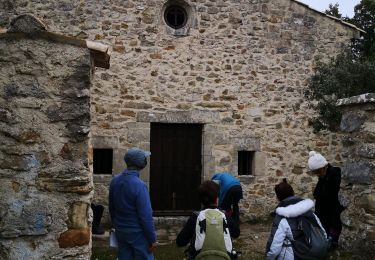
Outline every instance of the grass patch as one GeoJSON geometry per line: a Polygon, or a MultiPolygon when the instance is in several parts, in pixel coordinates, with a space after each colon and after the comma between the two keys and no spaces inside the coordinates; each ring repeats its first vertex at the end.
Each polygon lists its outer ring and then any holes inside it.
{"type": "MultiPolygon", "coordinates": [[[[156,260],[180,260],[184,259],[183,248],[178,248],[173,244],[166,245],[158,245],[155,250],[154,255],[156,260]]],[[[91,260],[117,260],[117,250],[110,248],[92,248],[92,255],[91,260]]],[[[349,252],[342,252],[338,255],[337,252],[332,252],[328,255],[328,259],[333,260],[349,260],[353,259],[353,254],[349,252]]],[[[244,259],[260,260],[264,259],[264,255],[259,252],[251,252],[244,250],[239,258],[240,259],[244,259]]]]}
{"type": "Polygon", "coordinates": [[[186,248],[179,248],[174,244],[169,244],[165,245],[158,245],[155,250],[154,257],[155,255],[155,260],[173,260],[184,259],[184,249],[186,248]]]}
{"type": "Polygon", "coordinates": [[[93,247],[92,252],[91,260],[113,260],[117,259],[117,250],[108,248],[94,248],[93,247]]]}
{"type": "MultiPolygon", "coordinates": [[[[184,248],[179,248],[177,247],[173,244],[168,244],[166,245],[159,245],[156,247],[154,252],[155,260],[180,260],[184,259],[184,248]]],[[[116,260],[117,258],[117,251],[116,249],[108,248],[93,248],[92,251],[92,255],[91,260],[116,260]]]]}
{"type": "MultiPolygon", "coordinates": [[[[168,244],[166,245],[158,245],[155,249],[154,255],[156,260],[184,260],[184,248],[179,248],[172,244],[168,244]]],[[[110,248],[92,248],[92,255],[91,260],[117,260],[117,250],[110,248]]],[[[254,252],[250,252],[246,251],[248,252],[243,252],[239,259],[246,259],[259,260],[264,259],[264,256],[258,253],[254,252]]]]}

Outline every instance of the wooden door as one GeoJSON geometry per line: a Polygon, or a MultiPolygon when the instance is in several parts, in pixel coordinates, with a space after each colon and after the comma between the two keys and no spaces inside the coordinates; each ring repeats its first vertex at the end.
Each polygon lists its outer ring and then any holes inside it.
{"type": "Polygon", "coordinates": [[[201,182],[202,158],[202,154],[201,150],[202,144],[202,125],[198,124],[173,124],[151,123],[151,134],[150,183],[150,192],[153,210],[158,215],[180,215],[189,214],[194,210],[198,210],[200,206],[197,190],[201,182]]]}

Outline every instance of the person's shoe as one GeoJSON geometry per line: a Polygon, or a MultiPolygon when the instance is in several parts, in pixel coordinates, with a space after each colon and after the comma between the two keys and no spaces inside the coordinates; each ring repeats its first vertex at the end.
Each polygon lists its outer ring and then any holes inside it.
{"type": "Polygon", "coordinates": [[[92,234],[101,235],[102,235],[106,232],[105,231],[103,228],[99,227],[92,227],[92,234]]]}

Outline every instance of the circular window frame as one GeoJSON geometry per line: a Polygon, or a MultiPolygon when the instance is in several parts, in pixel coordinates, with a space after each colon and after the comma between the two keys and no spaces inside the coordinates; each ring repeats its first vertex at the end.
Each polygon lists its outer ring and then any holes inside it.
{"type": "Polygon", "coordinates": [[[187,24],[189,20],[188,13],[188,12],[184,6],[177,4],[172,4],[167,7],[166,8],[163,15],[164,21],[166,24],[166,25],[175,30],[178,30],[184,28],[187,24]],[[182,12],[184,17],[184,21],[179,25],[174,25],[169,22],[167,18],[168,15],[171,10],[172,12],[172,9],[177,9],[177,10],[182,12]]]}

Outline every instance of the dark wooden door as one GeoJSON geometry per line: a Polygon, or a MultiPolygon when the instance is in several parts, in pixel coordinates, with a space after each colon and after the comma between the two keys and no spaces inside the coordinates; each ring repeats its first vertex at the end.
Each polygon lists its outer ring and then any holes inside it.
{"type": "Polygon", "coordinates": [[[172,214],[190,214],[192,210],[198,210],[200,206],[197,190],[201,182],[202,158],[202,154],[201,150],[202,144],[202,125],[198,124],[173,124],[151,123],[151,132],[150,185],[150,192],[153,210],[156,214],[160,213],[165,215],[172,214]]]}

